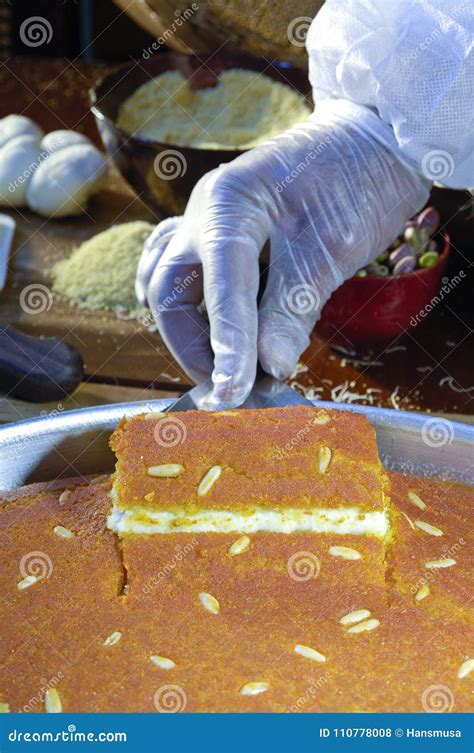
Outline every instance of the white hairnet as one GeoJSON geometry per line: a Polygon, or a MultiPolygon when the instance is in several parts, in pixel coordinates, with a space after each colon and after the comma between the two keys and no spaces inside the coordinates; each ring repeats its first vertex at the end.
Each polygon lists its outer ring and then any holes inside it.
{"type": "Polygon", "coordinates": [[[474,7],[472,0],[327,0],[311,25],[307,38],[310,77],[317,108],[344,110],[355,122],[386,143],[384,123],[391,126],[405,162],[432,181],[436,180],[450,187],[465,188],[474,184],[474,7]],[[375,117],[372,110],[376,110],[383,123],[375,117]]]}

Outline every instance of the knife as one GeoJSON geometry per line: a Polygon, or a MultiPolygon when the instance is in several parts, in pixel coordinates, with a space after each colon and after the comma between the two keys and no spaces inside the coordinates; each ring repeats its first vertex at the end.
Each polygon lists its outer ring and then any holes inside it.
{"type": "MultiPolygon", "coordinates": [[[[306,405],[314,407],[313,403],[285,383],[265,373],[259,369],[254,385],[247,399],[239,408],[246,409],[253,409],[295,406],[300,405],[306,405]]],[[[213,388],[213,383],[210,378],[187,392],[165,410],[168,412],[177,412],[203,409],[203,404],[209,396],[213,388]]]]}

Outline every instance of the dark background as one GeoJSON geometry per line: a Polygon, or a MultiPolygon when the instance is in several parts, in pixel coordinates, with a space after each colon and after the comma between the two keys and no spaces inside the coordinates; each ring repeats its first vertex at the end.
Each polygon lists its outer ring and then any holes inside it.
{"type": "Polygon", "coordinates": [[[130,20],[111,0],[0,0],[0,56],[21,55],[44,57],[62,57],[109,61],[122,61],[134,56],[150,44],[150,37],[130,20]],[[34,15],[42,16],[50,22],[54,32],[50,43],[37,48],[25,47],[20,40],[19,31],[22,21],[34,15]]]}

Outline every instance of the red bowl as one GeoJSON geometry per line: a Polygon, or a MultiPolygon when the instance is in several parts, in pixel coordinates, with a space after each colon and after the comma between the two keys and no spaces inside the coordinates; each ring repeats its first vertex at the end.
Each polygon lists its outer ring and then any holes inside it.
{"type": "Polygon", "coordinates": [[[432,300],[439,292],[449,256],[450,244],[448,234],[443,234],[444,248],[435,267],[421,269],[401,275],[384,277],[352,277],[334,292],[323,308],[321,318],[316,327],[317,333],[334,344],[346,346],[353,345],[378,344],[391,341],[408,329],[422,323],[438,302],[432,300]]]}

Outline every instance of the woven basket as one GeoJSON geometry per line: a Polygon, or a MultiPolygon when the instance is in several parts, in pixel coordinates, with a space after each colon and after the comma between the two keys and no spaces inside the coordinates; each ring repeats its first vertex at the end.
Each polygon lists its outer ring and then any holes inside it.
{"type": "Polygon", "coordinates": [[[225,50],[250,54],[255,56],[286,61],[303,69],[307,68],[307,58],[304,43],[305,35],[310,23],[323,3],[323,0],[295,0],[288,2],[276,2],[272,0],[213,0],[206,2],[187,0],[185,5],[177,0],[114,0],[119,7],[161,44],[179,52],[198,52],[220,48],[225,50]]]}

